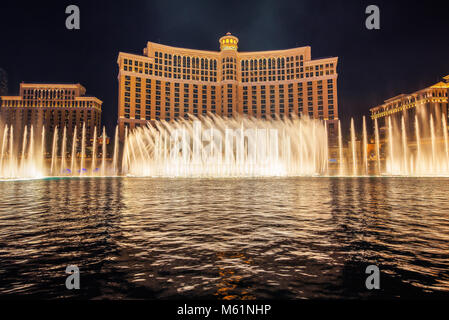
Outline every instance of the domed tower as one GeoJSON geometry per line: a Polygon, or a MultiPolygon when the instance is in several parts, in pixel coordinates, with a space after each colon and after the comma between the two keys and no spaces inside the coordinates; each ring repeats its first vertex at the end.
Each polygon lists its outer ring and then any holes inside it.
{"type": "Polygon", "coordinates": [[[222,114],[226,116],[231,117],[237,112],[238,100],[237,88],[238,82],[239,62],[237,48],[238,50],[238,38],[232,35],[228,32],[227,34],[219,39],[220,47],[220,68],[219,72],[221,81],[222,114]]]}
{"type": "Polygon", "coordinates": [[[229,31],[225,36],[221,37],[219,40],[220,45],[220,49],[221,51],[226,50],[232,50],[237,51],[238,47],[238,43],[239,39],[231,34],[229,31]]]}

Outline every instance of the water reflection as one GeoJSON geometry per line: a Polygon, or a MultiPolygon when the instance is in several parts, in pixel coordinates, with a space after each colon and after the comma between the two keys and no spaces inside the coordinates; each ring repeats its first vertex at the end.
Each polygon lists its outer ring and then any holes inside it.
{"type": "Polygon", "coordinates": [[[221,299],[367,297],[449,296],[449,201],[446,195],[447,179],[415,178],[298,178],[242,179],[173,179],[81,178],[7,182],[0,183],[0,292],[3,296],[105,298],[160,298],[187,297],[221,299]],[[374,263],[382,269],[381,290],[372,292],[365,289],[365,267],[374,263]],[[69,264],[79,265],[81,275],[81,290],[71,292],[65,288],[65,267],[69,264]]]}

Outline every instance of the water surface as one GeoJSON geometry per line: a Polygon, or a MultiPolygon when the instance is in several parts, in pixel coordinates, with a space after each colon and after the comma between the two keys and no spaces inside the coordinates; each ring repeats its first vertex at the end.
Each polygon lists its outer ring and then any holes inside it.
{"type": "Polygon", "coordinates": [[[449,297],[449,202],[447,192],[448,178],[385,178],[275,178],[253,179],[188,179],[90,178],[0,182],[0,297],[50,298],[65,297],[88,298],[163,298],[253,299],[258,298],[291,299],[308,298],[449,297]],[[379,266],[381,273],[381,290],[371,292],[365,288],[365,268],[371,264],[379,266]],[[81,275],[81,289],[68,291],[65,287],[65,267],[70,264],[78,265],[81,275]]]}

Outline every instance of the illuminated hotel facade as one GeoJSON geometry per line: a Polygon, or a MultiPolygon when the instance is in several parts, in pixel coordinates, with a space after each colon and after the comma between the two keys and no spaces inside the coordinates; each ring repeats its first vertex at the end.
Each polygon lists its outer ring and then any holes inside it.
{"type": "Polygon", "coordinates": [[[370,109],[371,119],[377,121],[380,129],[381,138],[385,138],[385,133],[388,126],[388,120],[391,116],[392,121],[392,125],[399,127],[403,116],[408,127],[407,131],[409,139],[413,139],[415,134],[415,119],[418,119],[420,126],[424,129],[429,126],[429,120],[432,115],[437,130],[441,129],[441,117],[446,117],[446,121],[449,114],[449,75],[444,77],[440,82],[410,94],[402,94],[391,98],[387,100],[382,104],[370,109]]]}
{"type": "Polygon", "coordinates": [[[207,51],[179,48],[148,42],[141,55],[120,52],[117,61],[119,67],[118,82],[118,121],[120,136],[123,140],[125,126],[131,129],[145,124],[149,121],[187,119],[189,114],[197,116],[210,113],[226,117],[246,115],[258,118],[288,117],[294,114],[328,121],[331,134],[338,119],[337,84],[337,57],[312,60],[310,46],[283,50],[252,52],[238,52],[238,38],[229,33],[219,39],[220,51],[207,51]]]}
{"type": "Polygon", "coordinates": [[[86,136],[88,143],[93,136],[94,127],[100,127],[101,121],[101,113],[102,101],[95,97],[85,96],[86,89],[80,84],[48,84],[20,83],[20,92],[18,96],[1,96],[0,99],[0,125],[3,129],[4,125],[14,126],[15,130],[20,130],[25,126],[29,126],[33,125],[34,128],[45,128],[45,132],[52,132],[57,126],[62,133],[62,128],[66,126],[68,136],[71,136],[76,126],[77,129],[77,136],[81,137],[82,129],[84,122],[86,125],[86,136]]]}

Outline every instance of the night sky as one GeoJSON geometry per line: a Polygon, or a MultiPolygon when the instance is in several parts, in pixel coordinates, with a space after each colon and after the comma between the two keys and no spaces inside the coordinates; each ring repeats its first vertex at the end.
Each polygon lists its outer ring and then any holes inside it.
{"type": "Polygon", "coordinates": [[[117,58],[119,51],[140,54],[148,41],[180,47],[219,51],[218,39],[228,31],[240,38],[239,51],[275,50],[310,45],[312,49],[312,58],[339,56],[338,73],[339,116],[346,124],[351,116],[359,117],[370,114],[368,109],[397,94],[411,92],[439,81],[442,76],[449,74],[449,16],[443,2],[427,1],[300,1],[263,0],[251,1],[190,1],[186,0],[168,1],[96,1],[34,1],[29,3],[18,1],[2,1],[0,5],[0,67],[7,71],[9,79],[9,94],[18,94],[19,82],[80,83],[87,88],[87,94],[95,96],[104,101],[102,119],[110,134],[117,121],[117,58]],[[67,30],[65,26],[65,7],[71,4],[79,5],[81,15],[81,30],[67,30]],[[374,3],[380,7],[380,30],[366,30],[365,25],[365,7],[374,3]]]}

